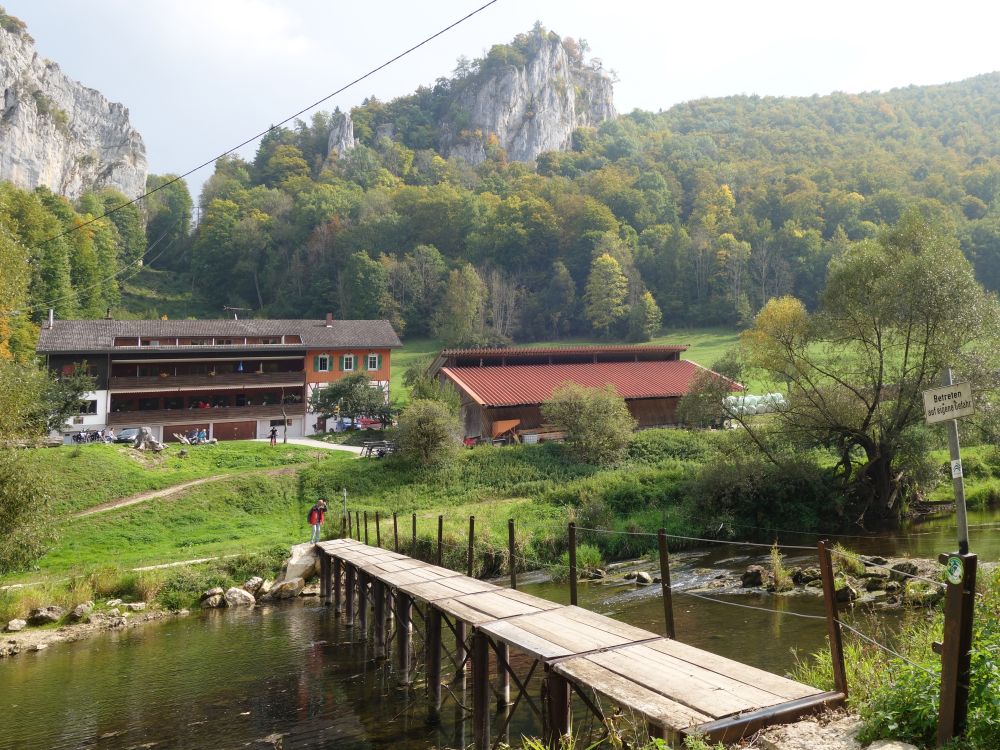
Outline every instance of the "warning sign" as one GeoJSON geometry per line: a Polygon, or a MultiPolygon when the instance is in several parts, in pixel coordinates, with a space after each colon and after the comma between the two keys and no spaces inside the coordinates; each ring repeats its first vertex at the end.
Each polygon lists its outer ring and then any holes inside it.
{"type": "Polygon", "coordinates": [[[953,385],[945,386],[924,391],[923,397],[926,424],[932,424],[975,414],[971,383],[959,383],[953,385]]]}

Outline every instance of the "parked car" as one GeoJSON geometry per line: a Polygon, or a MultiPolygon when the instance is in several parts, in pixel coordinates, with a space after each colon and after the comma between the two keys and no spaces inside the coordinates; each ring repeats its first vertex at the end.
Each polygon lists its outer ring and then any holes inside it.
{"type": "Polygon", "coordinates": [[[116,434],[115,443],[133,443],[140,432],[139,428],[125,428],[116,434]]]}

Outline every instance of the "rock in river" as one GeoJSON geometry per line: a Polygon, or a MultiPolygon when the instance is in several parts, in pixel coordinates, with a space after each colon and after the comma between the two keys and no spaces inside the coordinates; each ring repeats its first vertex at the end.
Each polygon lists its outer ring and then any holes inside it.
{"type": "Polygon", "coordinates": [[[747,567],[741,577],[741,585],[745,588],[757,587],[762,586],[767,575],[765,570],[762,566],[756,565],[752,565],[747,567]]]}
{"type": "Polygon", "coordinates": [[[217,596],[222,596],[225,590],[220,587],[215,587],[203,592],[200,598],[200,601],[204,602],[210,598],[217,596]]]}
{"type": "Polygon", "coordinates": [[[241,588],[233,587],[225,592],[224,596],[227,607],[253,607],[256,603],[253,595],[241,588]]]}
{"type": "Polygon", "coordinates": [[[264,578],[257,576],[253,576],[242,585],[243,590],[254,596],[256,596],[264,584],[264,578]]]}
{"type": "Polygon", "coordinates": [[[913,606],[929,606],[935,603],[944,596],[944,586],[917,579],[912,579],[906,582],[903,592],[906,602],[913,606]]]}
{"type": "Polygon", "coordinates": [[[652,577],[649,573],[644,571],[639,571],[636,576],[636,583],[642,585],[648,585],[653,583],[652,577]]]}
{"type": "Polygon", "coordinates": [[[202,608],[217,608],[225,606],[225,600],[223,592],[222,593],[214,594],[202,599],[201,604],[202,608]]]}
{"type": "Polygon", "coordinates": [[[269,593],[270,597],[276,600],[293,598],[299,595],[304,587],[304,580],[301,578],[292,578],[292,579],[275,584],[271,589],[269,593]]]}
{"type": "Polygon", "coordinates": [[[44,607],[31,610],[27,618],[27,622],[32,625],[43,625],[58,622],[65,614],[65,609],[56,605],[51,605],[44,607]]]}

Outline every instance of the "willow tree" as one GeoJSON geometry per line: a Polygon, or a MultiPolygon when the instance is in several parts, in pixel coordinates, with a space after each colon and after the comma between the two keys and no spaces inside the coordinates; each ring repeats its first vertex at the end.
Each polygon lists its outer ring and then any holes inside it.
{"type": "Polygon", "coordinates": [[[995,348],[996,302],[975,280],[973,271],[954,239],[916,213],[908,213],[893,227],[883,230],[877,239],[855,244],[830,263],[827,285],[817,310],[810,314],[799,300],[789,297],[770,300],[756,317],[754,326],[742,335],[749,365],[769,375],[775,387],[786,391],[788,406],[765,422],[776,428],[770,436],[756,420],[741,418],[759,447],[775,462],[782,460],[769,438],[777,435],[804,444],[823,444],[836,452],[840,476],[859,516],[872,520],[899,516],[902,496],[914,481],[905,459],[912,453],[914,431],[923,421],[921,391],[938,384],[943,367],[955,367],[961,376],[964,361],[995,348]]]}

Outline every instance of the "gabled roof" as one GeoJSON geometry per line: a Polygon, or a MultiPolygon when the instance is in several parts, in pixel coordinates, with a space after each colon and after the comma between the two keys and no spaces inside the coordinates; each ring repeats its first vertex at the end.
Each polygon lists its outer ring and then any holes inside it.
{"type": "Polygon", "coordinates": [[[688,349],[687,345],[647,345],[610,344],[598,345],[538,346],[462,348],[444,349],[436,356],[428,371],[434,376],[443,367],[484,366],[517,364],[519,360],[524,364],[543,364],[656,360],[678,359],[680,354],[688,349]]]}
{"type": "Polygon", "coordinates": [[[734,391],[742,390],[742,386],[689,360],[668,360],[664,361],[609,362],[539,365],[518,365],[471,367],[443,367],[440,372],[478,403],[485,406],[510,406],[539,404],[549,399],[556,388],[567,381],[588,387],[604,387],[609,384],[625,399],[677,397],[688,394],[699,375],[704,373],[726,380],[734,391]]]}
{"type": "Polygon", "coordinates": [[[218,349],[226,350],[255,348],[271,350],[314,348],[397,348],[403,345],[387,320],[333,320],[329,328],[324,320],[265,319],[167,320],[100,320],[56,320],[52,328],[42,327],[37,351],[42,354],[135,351],[137,347],[115,347],[115,339],[136,337],[157,339],[207,337],[241,339],[245,337],[278,337],[282,335],[298,335],[301,339],[301,344],[245,346],[236,343],[226,346],[159,345],[158,350],[175,351],[202,351],[218,349]]]}

